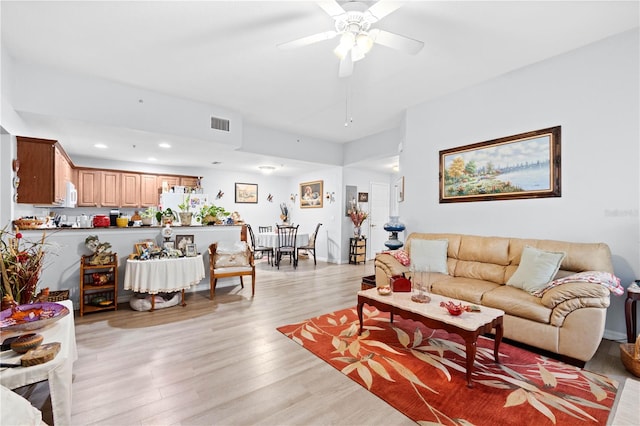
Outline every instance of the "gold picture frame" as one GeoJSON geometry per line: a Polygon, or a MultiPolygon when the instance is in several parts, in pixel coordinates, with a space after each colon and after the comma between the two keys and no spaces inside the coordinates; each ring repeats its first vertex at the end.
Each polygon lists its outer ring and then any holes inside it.
{"type": "Polygon", "coordinates": [[[439,196],[442,203],[501,200],[552,197],[561,197],[561,126],[548,128],[440,151],[439,196]]]}
{"type": "Polygon", "coordinates": [[[323,180],[300,183],[299,188],[300,208],[323,208],[323,180]]]}

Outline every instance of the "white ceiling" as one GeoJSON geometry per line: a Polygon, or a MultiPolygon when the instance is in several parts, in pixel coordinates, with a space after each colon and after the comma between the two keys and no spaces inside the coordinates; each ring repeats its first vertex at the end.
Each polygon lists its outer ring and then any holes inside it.
{"type": "MultiPolygon", "coordinates": [[[[134,86],[221,106],[241,113],[245,122],[341,144],[399,126],[405,108],[433,99],[638,26],[638,1],[409,1],[373,26],[424,41],[425,47],[413,57],[377,44],[363,61],[357,62],[352,79],[338,79],[338,59],[332,52],[338,40],[325,41],[295,50],[278,50],[278,43],[333,29],[333,20],[313,1],[113,1],[109,2],[87,1],[1,1],[2,45],[16,61],[55,67],[67,71],[100,77],[134,86]],[[347,91],[352,124],[345,126],[347,91]]],[[[96,128],[85,123],[63,122],[53,117],[25,117],[61,141],[69,155],[94,156],[96,152],[88,141],[101,139],[113,144],[130,144],[142,135],[133,135],[120,129],[96,128]]],[[[266,162],[285,164],[288,171],[307,170],[310,164],[243,153],[224,153],[221,162],[253,168],[266,162]]],[[[197,152],[184,142],[172,158],[173,164],[197,164],[197,152]]],[[[389,167],[390,159],[366,162],[369,167],[389,167]]]]}

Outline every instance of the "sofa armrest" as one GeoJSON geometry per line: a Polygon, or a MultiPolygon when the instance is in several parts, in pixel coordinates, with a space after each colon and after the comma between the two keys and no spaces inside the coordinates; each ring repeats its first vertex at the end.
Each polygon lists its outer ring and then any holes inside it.
{"type": "Polygon", "coordinates": [[[379,286],[389,285],[389,280],[392,276],[401,275],[404,273],[409,272],[409,268],[403,265],[392,255],[385,253],[377,254],[375,260],[376,274],[376,284],[379,286]],[[381,279],[385,282],[378,282],[383,276],[387,277],[381,279]]]}
{"type": "Polygon", "coordinates": [[[561,327],[567,315],[578,309],[590,307],[597,308],[607,308],[610,303],[610,293],[608,289],[603,286],[597,284],[582,282],[570,282],[553,288],[544,293],[541,299],[541,304],[553,310],[550,321],[552,325],[561,327]]]}

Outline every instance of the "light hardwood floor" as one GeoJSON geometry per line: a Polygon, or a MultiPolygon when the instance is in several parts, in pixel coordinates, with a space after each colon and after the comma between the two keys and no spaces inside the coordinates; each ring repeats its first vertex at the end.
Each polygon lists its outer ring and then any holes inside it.
{"type": "MultiPolygon", "coordinates": [[[[76,317],[76,334],[79,358],[74,367],[72,423],[76,425],[158,425],[165,424],[198,425],[298,425],[333,424],[338,425],[415,424],[403,415],[324,362],[279,333],[276,327],[354,305],[362,276],[373,274],[373,261],[358,265],[338,265],[321,262],[315,267],[312,260],[301,260],[296,271],[284,261],[279,271],[262,261],[258,263],[256,295],[251,299],[250,278],[246,280],[244,290],[227,282],[217,290],[215,301],[208,300],[208,291],[187,293],[187,308],[178,306],[150,312],[136,312],[124,304],[115,312],[106,312],[76,317]]],[[[630,377],[620,362],[617,342],[605,341],[586,368],[620,380],[630,377]]],[[[44,411],[45,421],[51,422],[46,383],[20,390],[44,411]]]]}

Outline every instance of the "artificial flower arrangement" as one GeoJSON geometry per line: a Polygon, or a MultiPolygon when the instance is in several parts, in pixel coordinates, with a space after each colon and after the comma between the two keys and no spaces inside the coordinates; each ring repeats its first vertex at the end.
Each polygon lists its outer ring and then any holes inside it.
{"type": "Polygon", "coordinates": [[[359,206],[359,205],[356,204],[349,212],[350,217],[355,227],[361,227],[363,222],[368,218],[368,213],[361,210],[359,206]]]}
{"type": "Polygon", "coordinates": [[[0,290],[4,304],[9,303],[27,304],[31,303],[36,291],[39,278],[44,262],[46,242],[46,236],[44,232],[39,240],[31,241],[24,238],[17,228],[14,233],[7,231],[6,227],[0,231],[0,251],[2,255],[2,260],[0,264],[2,285],[0,290]]]}

